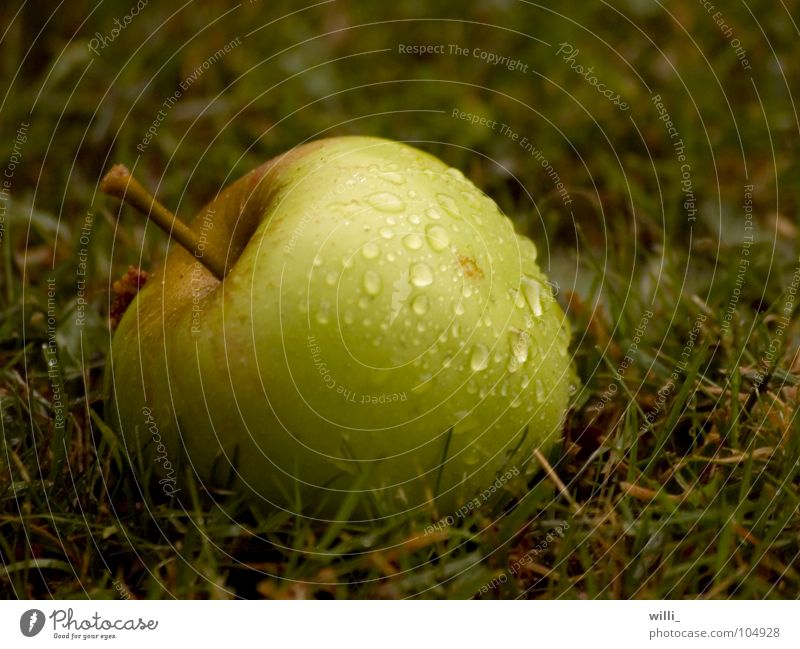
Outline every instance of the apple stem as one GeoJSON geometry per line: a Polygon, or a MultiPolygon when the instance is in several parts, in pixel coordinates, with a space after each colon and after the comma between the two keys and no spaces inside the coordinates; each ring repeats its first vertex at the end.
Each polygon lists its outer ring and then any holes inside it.
{"type": "Polygon", "coordinates": [[[164,206],[134,178],[125,165],[117,164],[102,179],[100,187],[105,194],[116,197],[129,204],[146,217],[150,218],[163,230],[189,252],[218,279],[222,280],[225,275],[225,259],[217,259],[217,255],[208,250],[201,250],[199,236],[164,206]]]}

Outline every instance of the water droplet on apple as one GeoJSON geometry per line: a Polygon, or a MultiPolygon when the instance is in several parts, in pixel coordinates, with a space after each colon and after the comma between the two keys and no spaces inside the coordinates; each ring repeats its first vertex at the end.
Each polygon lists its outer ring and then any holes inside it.
{"type": "Polygon", "coordinates": [[[428,208],[425,212],[426,216],[433,220],[437,220],[441,219],[441,214],[437,209],[433,208],[428,208]]]}
{"type": "Polygon", "coordinates": [[[346,214],[354,214],[360,212],[362,209],[362,205],[357,200],[353,200],[348,202],[334,202],[329,204],[328,207],[333,210],[340,211],[346,214]]]}
{"type": "Polygon", "coordinates": [[[525,331],[515,329],[510,332],[509,337],[510,347],[512,355],[518,362],[520,365],[527,361],[529,353],[529,345],[530,335],[525,331]]]}
{"type": "Polygon", "coordinates": [[[377,295],[380,293],[382,284],[381,277],[377,272],[371,270],[366,272],[363,278],[363,287],[366,292],[371,295],[377,295]]]}
{"type": "Polygon", "coordinates": [[[463,183],[465,180],[464,174],[459,170],[455,168],[451,167],[444,173],[459,182],[463,183]]]}
{"type": "Polygon", "coordinates": [[[417,214],[411,214],[409,217],[410,224],[411,223],[415,225],[419,225],[421,221],[421,217],[417,214]]]}
{"type": "Polygon", "coordinates": [[[425,295],[417,295],[412,301],[411,305],[414,312],[418,315],[424,315],[428,311],[429,307],[429,298],[425,295]]]}
{"type": "Polygon", "coordinates": [[[479,206],[479,202],[474,192],[470,191],[464,191],[460,194],[465,200],[468,205],[472,208],[477,209],[479,206]]]}
{"type": "Polygon", "coordinates": [[[545,395],[545,388],[543,383],[541,379],[537,378],[535,382],[535,392],[536,398],[539,403],[544,403],[545,395]]]}
{"type": "Polygon", "coordinates": [[[428,243],[432,249],[438,252],[446,249],[450,243],[449,238],[445,229],[438,225],[428,225],[425,231],[428,243]]]}
{"type": "Polygon", "coordinates": [[[367,242],[362,248],[362,256],[366,259],[373,259],[377,258],[380,254],[380,249],[378,245],[373,242],[367,242]]]}
{"type": "Polygon", "coordinates": [[[446,194],[441,193],[437,194],[437,199],[442,208],[450,214],[454,216],[460,216],[460,210],[455,200],[450,196],[446,194]]]}
{"type": "Polygon", "coordinates": [[[402,174],[392,171],[388,172],[384,172],[381,177],[395,185],[402,185],[406,182],[405,178],[402,174]]]}
{"type": "Polygon", "coordinates": [[[473,348],[470,360],[471,369],[475,372],[481,371],[487,368],[489,363],[489,350],[485,345],[478,343],[473,348]]]}
{"type": "Polygon", "coordinates": [[[394,237],[394,233],[392,229],[387,227],[383,227],[379,232],[381,236],[385,239],[390,239],[394,237]]]}
{"type": "Polygon", "coordinates": [[[541,285],[539,281],[531,277],[523,276],[521,281],[522,283],[522,290],[534,316],[538,318],[542,316],[543,310],[541,300],[541,285]]]}
{"type": "Polygon", "coordinates": [[[464,311],[464,307],[462,303],[463,302],[458,302],[454,308],[454,313],[457,315],[463,315],[464,311]]]}
{"type": "Polygon", "coordinates": [[[322,302],[316,314],[316,319],[319,324],[324,325],[328,324],[330,321],[330,308],[327,302],[322,302]]]}
{"type": "Polygon", "coordinates": [[[434,275],[432,269],[425,262],[420,262],[413,265],[410,270],[410,280],[413,285],[420,288],[429,286],[434,282],[434,275]]]}
{"type": "Polygon", "coordinates": [[[406,248],[413,251],[422,248],[422,238],[419,234],[415,233],[410,233],[403,238],[403,243],[406,248]]]}
{"type": "Polygon", "coordinates": [[[390,192],[379,192],[371,195],[366,199],[369,205],[378,210],[386,212],[392,212],[397,213],[403,211],[404,207],[405,207],[403,201],[397,196],[390,192]]]}
{"type": "Polygon", "coordinates": [[[336,284],[337,278],[337,273],[333,271],[329,271],[325,276],[325,280],[327,284],[332,286],[336,284]]]}

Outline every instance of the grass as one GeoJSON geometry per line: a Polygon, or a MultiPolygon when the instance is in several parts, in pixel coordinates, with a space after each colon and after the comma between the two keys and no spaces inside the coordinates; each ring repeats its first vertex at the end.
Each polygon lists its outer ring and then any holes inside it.
{"type": "Polygon", "coordinates": [[[220,2],[176,12],[151,5],[96,56],[86,48],[95,31],[105,35],[129,5],[72,6],[45,24],[40,9],[4,5],[2,139],[1,167],[19,153],[5,206],[0,268],[0,594],[7,597],[102,597],[795,598],[800,590],[800,424],[797,417],[799,368],[797,315],[798,117],[787,79],[798,78],[797,25],[783,8],[763,1],[721,8],[754,68],[744,70],[727,37],[700,4],[671,8],[630,0],[613,9],[601,3],[569,3],[560,9],[568,18],[523,2],[382,9],[333,3],[281,18],[299,7],[253,2],[232,11],[220,2]],[[564,444],[547,458],[551,469],[507,482],[500,497],[448,525],[437,524],[446,511],[392,518],[375,525],[319,525],[281,513],[262,516],[234,498],[213,505],[189,474],[181,500],[168,500],[121,453],[114,433],[104,424],[101,394],[111,284],[132,264],[152,270],[164,252],[166,237],[126,216],[117,224],[116,205],[96,194],[98,180],[113,161],[128,163],[165,204],[189,215],[228,182],[272,155],[312,136],[361,132],[411,140],[463,170],[536,240],[575,331],[572,349],[583,384],[567,419],[564,444]],[[513,139],[449,116],[454,107],[502,121],[542,149],[575,200],[566,207],[537,163],[513,139]],[[518,58],[537,72],[523,75],[467,56],[399,56],[397,43],[457,43],[518,58]],[[577,58],[625,98],[631,110],[620,111],[549,48],[525,35],[579,47],[577,58]],[[208,57],[238,36],[243,42],[199,77],[165,116],[141,156],[136,152],[164,101],[208,57]],[[651,97],[659,93],[685,145],[697,217],[689,221],[681,165],[651,97]],[[751,230],[746,229],[744,185],[753,185],[751,230]],[[51,341],[59,360],[56,373],[48,373],[51,341]],[[85,247],[86,285],[77,281],[85,247]],[[91,212],[89,243],[80,239],[91,212]]]}

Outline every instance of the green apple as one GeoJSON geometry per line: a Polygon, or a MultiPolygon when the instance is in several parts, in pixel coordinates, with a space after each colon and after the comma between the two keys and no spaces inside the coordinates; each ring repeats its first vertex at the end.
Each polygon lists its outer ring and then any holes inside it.
{"type": "Polygon", "coordinates": [[[226,188],[187,226],[176,219],[118,166],[104,179],[105,192],[129,199],[179,240],[127,310],[114,336],[109,365],[109,413],[130,454],[147,452],[161,470],[162,484],[177,492],[188,466],[208,486],[227,486],[262,503],[310,515],[368,516],[436,505],[444,514],[493,483],[498,472],[527,466],[535,449],[547,450],[558,439],[575,378],[568,354],[569,326],[537,263],[534,243],[515,233],[512,222],[458,170],[411,146],[372,137],[342,137],[309,142],[273,159],[226,188]]]}

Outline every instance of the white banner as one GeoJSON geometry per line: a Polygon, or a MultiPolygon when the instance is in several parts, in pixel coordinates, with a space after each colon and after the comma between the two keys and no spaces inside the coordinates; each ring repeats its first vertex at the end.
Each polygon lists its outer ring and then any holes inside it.
{"type": "Polygon", "coordinates": [[[722,601],[692,602],[626,601],[398,601],[200,601],[36,601],[4,602],[0,607],[0,647],[96,646],[131,647],[186,647],[189,641],[201,647],[218,647],[221,643],[275,647],[413,648],[418,647],[530,647],[583,646],[600,647],[685,646],[800,647],[800,604],[796,601],[722,601]]]}

